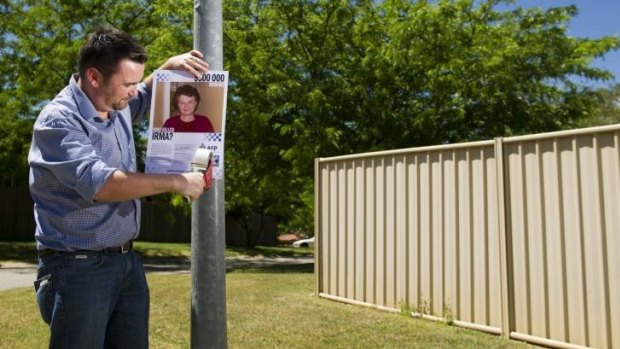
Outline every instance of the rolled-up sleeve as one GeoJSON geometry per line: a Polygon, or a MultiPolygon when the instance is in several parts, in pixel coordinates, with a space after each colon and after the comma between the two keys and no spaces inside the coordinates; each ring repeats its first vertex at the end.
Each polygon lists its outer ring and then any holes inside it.
{"type": "Polygon", "coordinates": [[[90,137],[84,128],[75,118],[67,117],[52,117],[52,115],[47,115],[38,119],[33,129],[33,150],[30,155],[29,162],[31,167],[52,174],[58,183],[74,191],[87,201],[93,202],[97,193],[116,168],[108,166],[94,150],[90,137]]]}

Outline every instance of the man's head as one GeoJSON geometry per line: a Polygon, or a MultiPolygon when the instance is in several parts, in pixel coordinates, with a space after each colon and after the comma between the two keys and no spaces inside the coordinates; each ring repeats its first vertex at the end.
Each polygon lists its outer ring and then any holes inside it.
{"type": "Polygon", "coordinates": [[[190,113],[194,113],[197,108],[200,101],[200,95],[198,91],[194,86],[188,85],[183,85],[178,87],[175,91],[173,96],[174,106],[182,115],[186,115],[190,113]]]}
{"type": "Polygon", "coordinates": [[[80,85],[102,117],[107,117],[107,112],[126,108],[130,100],[137,95],[137,87],[144,75],[144,64],[147,58],[144,48],[140,45],[128,34],[112,28],[99,30],[89,35],[87,41],[81,49],[79,56],[79,65],[80,85]]]}
{"type": "Polygon", "coordinates": [[[82,47],[80,51],[78,65],[80,77],[85,80],[88,68],[96,68],[102,75],[104,81],[108,79],[117,71],[119,63],[124,60],[129,60],[138,63],[143,64],[147,61],[147,56],[144,49],[135,39],[125,32],[112,28],[108,28],[98,30],[90,34],[86,42],[82,47]]]}

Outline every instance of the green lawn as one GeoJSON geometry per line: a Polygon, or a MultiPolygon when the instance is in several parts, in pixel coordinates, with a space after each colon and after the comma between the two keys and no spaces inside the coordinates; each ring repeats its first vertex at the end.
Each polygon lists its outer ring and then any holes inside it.
{"type": "MultiPolygon", "coordinates": [[[[227,294],[228,348],[254,349],[267,348],[483,348],[534,348],[525,344],[492,335],[458,327],[362,307],[344,304],[319,298],[314,295],[315,280],[311,264],[302,267],[236,270],[227,274],[226,281],[227,294]]],[[[151,293],[151,313],[150,336],[151,348],[188,348],[190,336],[190,289],[191,277],[187,274],[148,274],[151,293]]],[[[0,349],[34,349],[47,347],[48,329],[40,318],[32,289],[24,288],[0,292],[0,349]]],[[[146,244],[138,247],[150,254],[152,259],[187,258],[188,246],[146,244]]],[[[311,254],[312,250],[284,249],[276,248],[246,252],[242,250],[227,251],[227,255],[266,254],[283,256],[299,253],[311,254]]],[[[3,253],[7,250],[0,242],[0,262],[9,256],[3,253]]],[[[15,260],[22,261],[24,253],[14,252],[15,260]]]]}
{"type": "MultiPolygon", "coordinates": [[[[227,275],[227,301],[228,339],[229,348],[468,348],[527,348],[527,345],[488,334],[424,320],[414,319],[402,315],[334,302],[319,298],[313,295],[314,277],[311,272],[276,272],[250,270],[241,272],[237,271],[227,275]]],[[[150,334],[151,348],[189,348],[190,275],[162,275],[150,274],[148,278],[151,291],[151,319],[150,334]]],[[[48,336],[47,328],[39,317],[32,290],[28,288],[0,292],[0,349],[28,349],[45,348],[48,336]]]]}

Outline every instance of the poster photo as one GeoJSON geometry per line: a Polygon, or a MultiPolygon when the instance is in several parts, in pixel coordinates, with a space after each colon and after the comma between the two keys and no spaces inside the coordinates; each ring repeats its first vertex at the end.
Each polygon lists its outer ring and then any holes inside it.
{"type": "Polygon", "coordinates": [[[223,175],[224,137],[228,79],[228,71],[210,71],[198,79],[184,71],[156,70],[153,87],[145,169],[146,173],[161,173],[165,174],[190,172],[192,160],[198,147],[213,151],[213,179],[221,179],[223,175]]]}

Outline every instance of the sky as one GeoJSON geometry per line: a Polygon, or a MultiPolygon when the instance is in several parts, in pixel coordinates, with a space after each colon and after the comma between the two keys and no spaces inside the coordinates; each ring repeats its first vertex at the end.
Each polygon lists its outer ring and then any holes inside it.
{"type": "MultiPolygon", "coordinates": [[[[620,37],[620,20],[618,19],[620,15],[620,0],[517,0],[515,4],[526,8],[538,6],[545,8],[572,5],[576,5],[578,9],[579,14],[571,19],[569,23],[568,35],[576,37],[585,37],[595,39],[607,36],[614,35],[620,37]]],[[[602,58],[594,60],[592,65],[596,67],[603,68],[610,71],[616,76],[615,82],[620,84],[620,51],[611,51],[602,58]]],[[[598,83],[593,86],[606,86],[611,83],[598,83]]]]}

